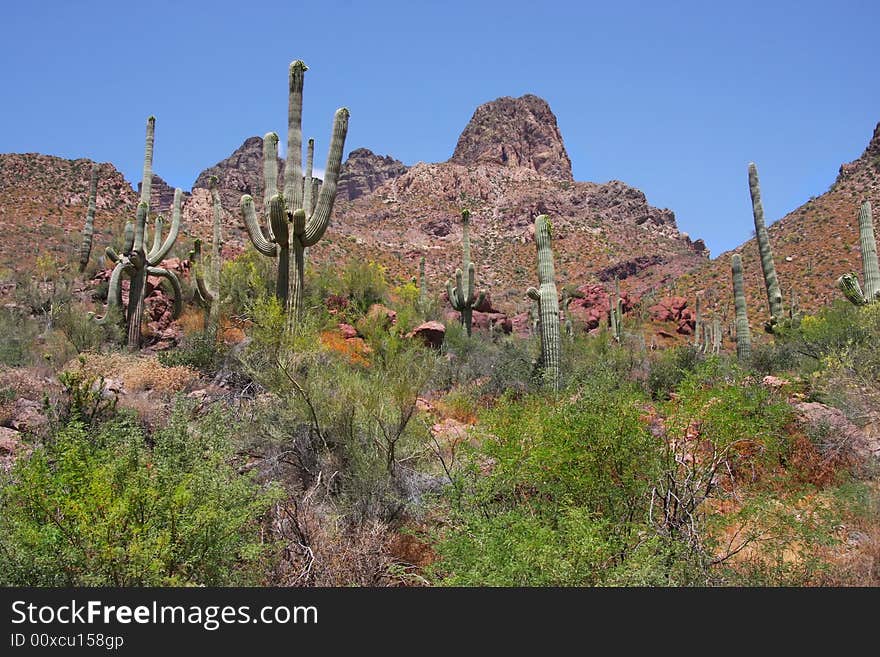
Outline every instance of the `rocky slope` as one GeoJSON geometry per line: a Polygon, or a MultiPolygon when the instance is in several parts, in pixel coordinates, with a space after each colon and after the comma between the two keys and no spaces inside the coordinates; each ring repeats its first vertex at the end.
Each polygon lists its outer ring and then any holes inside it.
{"type": "MultiPolygon", "coordinates": [[[[67,267],[79,248],[86,211],[92,161],[85,159],[69,160],[47,155],[29,153],[25,154],[0,154],[0,228],[4,236],[0,243],[0,268],[26,271],[32,268],[38,256],[50,257],[58,266],[67,267]]],[[[96,257],[121,229],[126,215],[135,209],[138,197],[131,185],[111,163],[100,164],[96,206],[94,253],[96,257]]]]}
{"type": "MultiPolygon", "coordinates": [[[[802,311],[814,311],[841,296],[836,287],[836,279],[845,272],[857,272],[861,281],[862,269],[858,230],[858,208],[864,200],[872,201],[875,227],[880,223],[880,124],[878,124],[866,149],[856,160],[841,165],[838,176],[827,192],[811,199],[770,226],[768,230],[786,310],[789,306],[792,290],[802,311]]],[[[727,313],[732,316],[732,300],[730,262],[733,252],[742,255],[749,319],[754,331],[759,333],[768,316],[767,301],[756,240],[752,240],[704,265],[678,282],[679,290],[690,297],[703,290],[710,299],[718,299],[719,309],[728,308],[727,313]]],[[[743,167],[743,194],[748,196],[747,171],[743,167]]],[[[765,199],[773,194],[772,188],[762,187],[762,194],[765,199]]],[[[742,219],[751,225],[752,219],[750,215],[742,219]]]]}
{"type": "MultiPolygon", "coordinates": [[[[512,314],[527,306],[523,291],[536,281],[532,225],[536,213],[549,213],[553,222],[558,284],[578,286],[594,283],[609,285],[616,275],[627,292],[637,296],[703,264],[708,255],[700,239],[694,242],[678,231],[672,211],[651,207],[643,193],[619,181],[600,183],[572,181],[570,160],[552,112],[544,100],[528,95],[520,98],[502,98],[480,106],[464,129],[450,162],[405,166],[390,156],[379,156],[366,149],[353,149],[343,166],[339,193],[329,229],[320,243],[308,252],[312,263],[359,258],[384,264],[392,281],[405,281],[417,272],[419,258],[425,254],[430,292],[442,296],[445,280],[453,275],[461,256],[459,212],[465,206],[472,211],[472,256],[477,268],[479,286],[491,290],[496,308],[512,314]]],[[[227,257],[246,248],[247,238],[237,207],[244,192],[262,201],[262,138],[250,137],[226,159],[200,173],[185,204],[177,255],[186,253],[194,236],[209,237],[212,216],[207,177],[218,175],[223,203],[225,251],[227,257]]],[[[61,206],[70,208],[63,220],[63,232],[52,239],[67,250],[76,248],[85,208],[89,162],[26,155],[2,156],[7,180],[18,180],[18,185],[9,184],[2,207],[20,207],[25,196],[45,213],[61,206]]],[[[116,223],[134,211],[137,195],[109,164],[98,190],[112,188],[116,223]]],[[[156,175],[153,186],[153,209],[166,211],[174,192],[156,175]]],[[[13,233],[27,234],[28,214],[3,215],[13,233]]],[[[99,212],[95,254],[112,240],[99,232],[107,222],[99,212]]],[[[112,202],[107,192],[101,192],[99,208],[112,202]]]]}

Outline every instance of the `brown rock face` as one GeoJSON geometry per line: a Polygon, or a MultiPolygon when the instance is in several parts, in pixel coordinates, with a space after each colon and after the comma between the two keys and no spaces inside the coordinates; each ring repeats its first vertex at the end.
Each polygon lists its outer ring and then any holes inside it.
{"type": "Polygon", "coordinates": [[[358,148],[351,152],[341,168],[337,189],[337,200],[352,200],[370,193],[387,181],[405,173],[409,169],[403,163],[387,155],[382,157],[365,148],[358,148]]]}
{"type": "MultiPolygon", "coordinates": [[[[193,184],[193,190],[199,188],[208,189],[210,175],[218,176],[221,201],[224,209],[232,211],[237,217],[241,196],[247,194],[253,196],[258,208],[262,202],[263,195],[262,166],[262,157],[263,141],[261,137],[254,136],[249,138],[227,158],[203,171],[193,184]]],[[[283,161],[279,161],[279,171],[278,186],[282,189],[283,173],[283,161]]]]}
{"type": "Polygon", "coordinates": [[[572,181],[571,162],[564,146],[555,116],[546,101],[534,95],[528,94],[518,98],[504,97],[479,106],[460,137],[450,162],[465,165],[488,164],[529,168],[549,178],[572,181]]]}
{"type": "MultiPolygon", "coordinates": [[[[171,210],[173,203],[175,189],[169,185],[159,176],[154,173],[152,177],[150,200],[150,212],[154,214],[161,213],[170,218],[171,210]]],[[[142,184],[138,181],[137,186],[138,195],[140,193],[142,184]]],[[[185,202],[189,194],[185,192],[183,201],[185,202]]]]}

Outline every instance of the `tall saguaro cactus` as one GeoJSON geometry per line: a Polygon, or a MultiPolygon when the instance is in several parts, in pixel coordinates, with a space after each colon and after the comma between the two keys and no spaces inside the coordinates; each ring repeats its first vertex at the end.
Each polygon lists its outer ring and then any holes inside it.
{"type": "Polygon", "coordinates": [[[773,259],[773,255],[765,222],[757,170],[755,163],[749,163],[748,167],[749,177],[749,186],[752,203],[755,228],[770,313],[770,319],[767,325],[768,330],[772,332],[773,328],[783,317],[782,294],[780,289],[773,259]]]}
{"type": "Polygon", "coordinates": [[[547,382],[554,391],[558,391],[560,386],[560,365],[561,343],[559,316],[559,305],[551,244],[551,226],[547,215],[539,215],[535,221],[535,237],[540,288],[530,287],[527,292],[528,298],[538,302],[540,318],[542,352],[540,362],[547,382]]]}
{"type": "Polygon", "coordinates": [[[473,309],[483,303],[486,294],[482,290],[477,296],[475,281],[475,267],[470,258],[469,224],[470,214],[469,210],[465,209],[461,213],[462,225],[463,267],[455,271],[456,284],[453,288],[451,281],[447,280],[447,295],[454,310],[460,312],[461,322],[469,337],[472,331],[472,317],[473,309]],[[467,280],[463,279],[466,274],[467,280]]]}
{"type": "Polygon", "coordinates": [[[212,340],[216,339],[219,330],[220,290],[220,280],[222,239],[221,232],[222,206],[218,188],[218,178],[211,175],[209,186],[212,198],[213,214],[213,235],[210,264],[206,271],[202,266],[201,257],[201,240],[196,239],[193,250],[190,254],[198,296],[206,309],[204,325],[205,334],[212,340]]]}
{"type": "MultiPolygon", "coordinates": [[[[141,341],[141,326],[143,314],[145,292],[148,276],[158,277],[170,284],[174,298],[174,317],[178,317],[182,309],[182,295],[179,281],[174,273],[158,266],[171,250],[178,235],[180,226],[182,192],[179,188],[175,190],[172,214],[172,222],[168,233],[163,241],[161,237],[163,230],[163,219],[160,215],[156,221],[152,245],[148,250],[149,235],[148,218],[151,187],[155,118],[151,115],[148,119],[141,195],[134,223],[129,220],[125,228],[123,252],[118,255],[110,246],[106,250],[106,255],[115,265],[110,281],[108,292],[108,310],[122,305],[122,275],[130,278],[128,305],[126,315],[128,348],[139,349],[141,341]]],[[[106,321],[109,314],[97,321],[106,321]]]]}
{"type": "Polygon", "coordinates": [[[853,273],[845,274],[838,279],[837,284],[848,300],[857,305],[862,305],[880,300],[880,266],[878,266],[878,257],[870,202],[866,201],[860,206],[859,217],[859,228],[865,289],[863,294],[857,276],[853,273]]]}
{"type": "Polygon", "coordinates": [[[79,272],[84,272],[90,258],[94,228],[94,219],[96,211],[96,205],[98,174],[99,167],[97,163],[93,163],[91,168],[88,207],[83,232],[83,237],[80,250],[79,272]]]}
{"type": "Polygon", "coordinates": [[[285,169],[283,194],[277,193],[277,152],[278,136],[274,133],[267,134],[264,143],[264,212],[268,214],[268,225],[265,234],[257,221],[252,196],[244,195],[241,200],[241,209],[250,238],[256,249],[264,255],[278,258],[277,296],[286,306],[288,314],[287,327],[291,331],[302,312],[305,259],[305,249],[315,245],[320,240],[327,228],[335,199],[350,111],[343,107],[336,111],[322,186],[312,177],[314,141],[309,139],[305,173],[302,166],[302,100],[304,77],[307,67],[300,59],[290,63],[288,81],[289,103],[288,109],[287,158],[285,169]],[[293,251],[292,277],[290,256],[293,251]]]}
{"type": "Polygon", "coordinates": [[[742,361],[746,360],[750,357],[751,347],[751,341],[744,288],[741,256],[735,253],[732,257],[732,273],[734,298],[736,318],[735,322],[736,332],[737,358],[742,361]]]}

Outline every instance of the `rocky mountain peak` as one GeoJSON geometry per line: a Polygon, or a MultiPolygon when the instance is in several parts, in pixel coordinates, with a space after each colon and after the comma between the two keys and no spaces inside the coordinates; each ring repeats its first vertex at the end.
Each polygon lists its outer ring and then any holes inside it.
{"type": "Polygon", "coordinates": [[[573,179],[570,159],[566,151],[556,118],[545,100],[534,95],[528,94],[518,98],[502,97],[478,107],[460,137],[450,162],[463,165],[489,164],[529,168],[547,177],[569,181],[573,179]]]}
{"type": "Polygon", "coordinates": [[[350,152],[346,161],[342,164],[337,189],[338,199],[349,201],[372,192],[386,181],[404,174],[409,169],[404,164],[388,155],[380,156],[365,148],[358,148],[350,152]]]}
{"type": "MultiPolygon", "coordinates": [[[[217,176],[219,183],[219,189],[223,207],[229,210],[236,210],[239,206],[241,195],[250,194],[260,203],[264,188],[262,178],[262,160],[263,138],[255,136],[246,139],[230,156],[201,172],[193,185],[193,190],[200,188],[209,189],[209,180],[212,175],[217,176]]],[[[279,161],[279,187],[282,183],[283,162],[279,161]]]]}

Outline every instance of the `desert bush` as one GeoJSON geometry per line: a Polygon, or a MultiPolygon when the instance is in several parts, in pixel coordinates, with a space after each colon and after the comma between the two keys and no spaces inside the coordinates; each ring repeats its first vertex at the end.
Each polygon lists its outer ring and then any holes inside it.
{"type": "Polygon", "coordinates": [[[688,374],[692,372],[704,360],[702,355],[694,346],[687,345],[661,351],[651,359],[647,385],[652,398],[656,400],[668,399],[670,394],[675,390],[688,374]]]}
{"type": "Polygon", "coordinates": [[[5,556],[0,564],[0,581],[3,585],[62,586],[227,585],[259,582],[259,561],[271,546],[260,542],[259,521],[277,494],[273,490],[256,485],[252,479],[238,474],[233,466],[232,438],[237,431],[234,419],[218,411],[193,422],[188,408],[179,402],[167,427],[147,436],[132,415],[118,415],[89,429],[75,417],[56,430],[51,440],[17,463],[9,473],[0,476],[0,552],[5,556]]]}
{"type": "Polygon", "coordinates": [[[25,313],[18,309],[12,308],[0,308],[0,363],[12,367],[17,367],[31,363],[34,358],[35,340],[40,331],[39,326],[25,313]]]}
{"type": "Polygon", "coordinates": [[[157,361],[166,367],[185,367],[198,371],[207,376],[213,376],[222,366],[226,350],[224,346],[205,333],[196,333],[185,337],[177,347],[170,350],[159,352],[157,361]]]}

